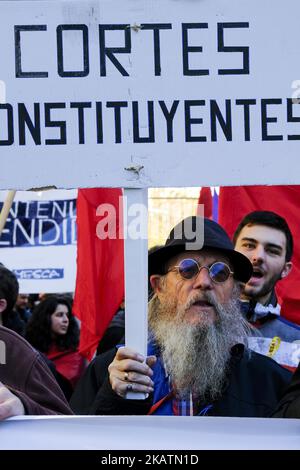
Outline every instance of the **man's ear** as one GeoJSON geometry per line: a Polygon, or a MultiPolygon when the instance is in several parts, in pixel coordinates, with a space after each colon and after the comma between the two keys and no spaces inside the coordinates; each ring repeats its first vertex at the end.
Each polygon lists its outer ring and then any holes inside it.
{"type": "Polygon", "coordinates": [[[6,300],[2,298],[1,300],[0,298],[0,313],[1,313],[6,310],[7,306],[7,302],[6,300]]]}
{"type": "Polygon", "coordinates": [[[160,275],[151,275],[150,278],[151,288],[152,286],[153,291],[155,294],[159,294],[162,290],[162,284],[161,280],[162,276],[160,275]]]}
{"type": "Polygon", "coordinates": [[[291,262],[286,262],[283,270],[281,274],[281,279],[283,279],[288,276],[292,269],[293,263],[291,262]]]}

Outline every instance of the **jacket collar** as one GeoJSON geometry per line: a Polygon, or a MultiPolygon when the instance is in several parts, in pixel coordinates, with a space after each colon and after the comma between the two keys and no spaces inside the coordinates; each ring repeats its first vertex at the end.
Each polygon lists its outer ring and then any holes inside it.
{"type": "Polygon", "coordinates": [[[280,310],[281,308],[277,301],[277,297],[273,288],[269,301],[267,305],[263,305],[260,303],[253,300],[247,301],[249,300],[241,300],[240,303],[242,312],[245,317],[248,321],[252,323],[257,321],[264,320],[271,318],[275,318],[280,316],[280,310]]]}

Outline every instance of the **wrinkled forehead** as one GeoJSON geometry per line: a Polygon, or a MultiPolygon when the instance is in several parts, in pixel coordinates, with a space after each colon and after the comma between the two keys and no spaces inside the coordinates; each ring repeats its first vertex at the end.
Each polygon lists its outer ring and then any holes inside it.
{"type": "Polygon", "coordinates": [[[200,264],[209,265],[219,261],[224,262],[230,266],[231,264],[228,257],[223,253],[215,249],[210,249],[206,248],[198,251],[184,251],[173,257],[168,260],[166,268],[169,268],[178,264],[181,260],[189,258],[190,259],[194,259],[200,264]]]}

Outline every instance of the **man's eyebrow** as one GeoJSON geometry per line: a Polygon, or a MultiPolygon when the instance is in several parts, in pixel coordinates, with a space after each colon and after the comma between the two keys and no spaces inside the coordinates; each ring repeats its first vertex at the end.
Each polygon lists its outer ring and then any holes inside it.
{"type": "Polygon", "coordinates": [[[243,241],[250,241],[248,242],[258,243],[258,241],[256,239],[247,237],[244,237],[240,240],[243,241]]]}
{"type": "Polygon", "coordinates": [[[270,248],[275,248],[282,251],[283,249],[284,248],[280,245],[278,245],[274,243],[267,243],[266,246],[270,248]]]}
{"type": "MultiPolygon", "coordinates": [[[[275,248],[279,250],[283,250],[284,247],[280,245],[274,244],[276,243],[269,242],[264,245],[270,248],[275,248]]],[[[256,239],[248,237],[244,237],[240,240],[243,241],[248,241],[254,243],[258,243],[258,241],[256,239]]]]}

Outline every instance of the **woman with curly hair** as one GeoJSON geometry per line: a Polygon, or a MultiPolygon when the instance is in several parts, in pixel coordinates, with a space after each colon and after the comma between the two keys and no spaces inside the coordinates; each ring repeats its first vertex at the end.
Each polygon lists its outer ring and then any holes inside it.
{"type": "Polygon", "coordinates": [[[27,326],[26,334],[26,338],[31,344],[31,345],[44,354],[47,358],[53,362],[57,370],[71,385],[73,390],[83,372],[85,367],[85,360],[77,350],[79,342],[79,327],[77,322],[72,313],[71,302],[67,297],[52,295],[41,301],[34,310],[27,326]]]}

